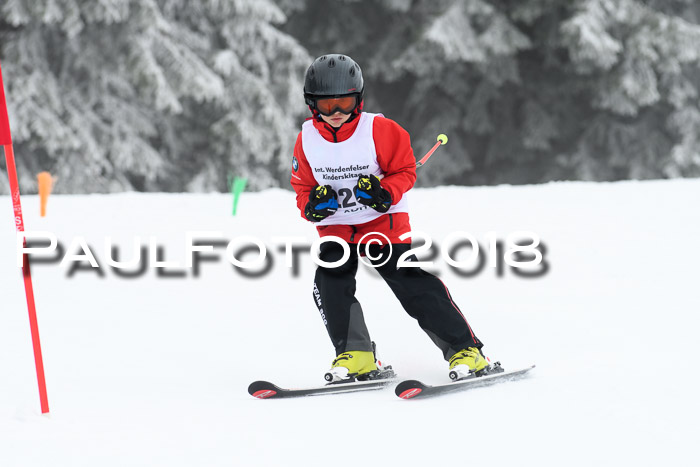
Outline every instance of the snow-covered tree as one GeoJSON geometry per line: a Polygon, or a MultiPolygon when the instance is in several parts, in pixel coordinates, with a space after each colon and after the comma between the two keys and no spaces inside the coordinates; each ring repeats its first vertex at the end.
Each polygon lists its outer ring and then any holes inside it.
{"type": "Polygon", "coordinates": [[[330,52],[345,52],[359,61],[366,77],[366,110],[384,113],[410,130],[417,157],[431,147],[437,133],[448,133],[450,141],[420,174],[419,183],[530,183],[556,179],[606,180],[700,175],[700,3],[691,0],[231,0],[0,0],[0,50],[22,186],[31,190],[36,172],[47,169],[59,178],[58,191],[175,190],[225,190],[229,175],[248,176],[252,189],[287,184],[289,159],[301,119],[308,114],[302,98],[303,76],[313,57],[330,52]]]}
{"type": "Polygon", "coordinates": [[[573,157],[568,160],[574,163],[579,175],[585,178],[600,178],[601,171],[605,178],[651,178],[666,175],[675,176],[700,174],[700,154],[697,143],[700,132],[700,111],[697,101],[697,80],[694,84],[691,71],[700,65],[700,27],[682,18],[668,14],[650,4],[633,0],[612,1],[586,0],[578,3],[574,12],[561,26],[562,42],[568,49],[573,71],[578,75],[587,78],[591,107],[598,112],[590,119],[573,157]]]}
{"type": "Polygon", "coordinates": [[[312,52],[345,51],[359,60],[367,77],[367,110],[380,110],[409,128],[418,157],[433,144],[436,134],[446,132],[451,140],[419,178],[419,183],[528,183],[563,178],[601,180],[697,175],[699,170],[700,110],[697,97],[700,44],[699,5],[691,0],[654,1],[622,0],[397,0],[384,2],[307,0],[307,11],[293,13],[287,26],[312,52]]]}
{"type": "Polygon", "coordinates": [[[201,3],[182,0],[162,0],[164,11],[189,30],[210,38],[209,54],[212,67],[223,80],[225,92],[216,106],[204,106],[193,100],[181,123],[178,135],[187,135],[186,139],[191,142],[180,149],[174,147],[180,167],[197,174],[189,181],[188,188],[194,191],[225,187],[229,174],[249,177],[249,186],[255,189],[288,183],[292,151],[299,125],[306,110],[302,95],[304,73],[311,60],[305,49],[292,37],[282,32],[275,26],[287,20],[283,11],[270,1],[237,1],[209,0],[201,3]]]}
{"type": "Polygon", "coordinates": [[[82,192],[136,190],[225,190],[228,173],[255,176],[253,186],[269,186],[281,179],[280,167],[291,150],[296,124],[304,105],[293,101],[290,91],[309,59],[294,39],[274,29],[285,18],[281,10],[268,0],[209,0],[201,2],[158,0],[0,0],[0,49],[13,134],[23,187],[33,187],[36,172],[48,169],[58,178],[58,192],[82,192]]]}

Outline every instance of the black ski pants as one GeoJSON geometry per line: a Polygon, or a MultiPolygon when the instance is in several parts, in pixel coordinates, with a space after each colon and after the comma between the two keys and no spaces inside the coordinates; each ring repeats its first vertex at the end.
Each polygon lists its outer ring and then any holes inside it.
{"type": "MultiPolygon", "coordinates": [[[[393,244],[393,250],[387,262],[376,269],[410,316],[418,321],[419,325],[440,349],[447,361],[455,352],[468,347],[482,348],[483,344],[477,338],[460,310],[453,301],[447,288],[439,278],[419,268],[409,267],[397,268],[398,257],[410,249],[410,244],[393,244]]],[[[355,297],[358,263],[357,244],[350,244],[350,257],[343,265],[333,268],[318,267],[315,274],[314,299],[328,332],[337,355],[346,351],[372,351],[372,344],[364,319],[361,305],[355,297]]],[[[326,262],[335,262],[343,257],[343,247],[334,241],[321,244],[319,258],[326,262]]],[[[372,244],[367,249],[367,260],[376,266],[388,259],[388,247],[372,244]]],[[[412,254],[409,261],[418,261],[412,254]]]]}

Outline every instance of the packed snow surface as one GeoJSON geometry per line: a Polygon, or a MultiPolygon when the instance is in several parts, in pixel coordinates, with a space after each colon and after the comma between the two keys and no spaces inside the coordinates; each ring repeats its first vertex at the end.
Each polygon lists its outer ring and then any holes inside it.
{"type": "MultiPolygon", "coordinates": [[[[452,232],[467,231],[478,239],[487,264],[473,277],[460,277],[438,256],[430,270],[438,272],[485,346],[484,353],[511,369],[533,363],[538,366],[526,379],[426,400],[401,401],[390,390],[287,400],[256,400],[247,394],[248,383],[262,378],[291,388],[321,384],[334,354],[311,294],[314,266],[307,249],[298,256],[298,276],[286,264],[279,237],[301,237],[296,243],[310,245],[316,238],[315,229],[299,217],[293,193],[279,190],[243,194],[234,218],[229,194],[135,194],[51,197],[46,218],[40,218],[37,196],[22,198],[27,230],[53,232],[65,248],[83,236],[101,268],[81,268],[69,276],[71,262],[34,264],[33,275],[51,413],[41,416],[23,284],[16,262],[16,243],[10,197],[0,197],[0,466],[334,466],[539,465],[691,465],[697,457],[699,327],[700,179],[650,182],[592,183],[553,183],[539,186],[417,189],[410,194],[413,230],[429,233],[437,246],[452,232]],[[243,236],[259,238],[268,248],[270,270],[257,277],[245,277],[226,260],[224,247],[216,249],[220,261],[202,263],[198,278],[184,263],[187,231],[219,231],[226,242],[243,236]],[[545,246],[546,274],[531,278],[521,277],[506,265],[499,274],[489,250],[489,235],[503,241],[510,233],[523,230],[538,233],[545,246]],[[119,247],[121,261],[133,256],[135,235],[147,246],[151,235],[163,249],[162,261],[179,262],[180,277],[162,277],[151,266],[135,278],[122,278],[106,263],[105,237],[119,247]]],[[[402,378],[446,383],[448,369],[439,352],[372,270],[361,266],[357,294],[383,360],[393,365],[402,378]]],[[[253,262],[255,252],[240,257],[253,262]]]]}

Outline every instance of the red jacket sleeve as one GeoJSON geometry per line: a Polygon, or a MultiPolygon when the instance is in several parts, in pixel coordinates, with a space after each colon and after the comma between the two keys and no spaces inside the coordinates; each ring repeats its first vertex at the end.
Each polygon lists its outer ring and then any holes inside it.
{"type": "Polygon", "coordinates": [[[314,177],[303,150],[301,132],[300,132],[296,141],[293,156],[291,178],[290,182],[296,193],[297,206],[301,212],[301,216],[305,219],[304,210],[308,201],[309,195],[313,188],[318,184],[314,177]]]}
{"type": "Polygon", "coordinates": [[[410,137],[407,131],[394,121],[377,115],[374,120],[373,129],[373,137],[379,165],[385,175],[380,184],[391,194],[393,204],[398,203],[405,192],[412,188],[416,179],[416,162],[410,142],[410,137]]]}

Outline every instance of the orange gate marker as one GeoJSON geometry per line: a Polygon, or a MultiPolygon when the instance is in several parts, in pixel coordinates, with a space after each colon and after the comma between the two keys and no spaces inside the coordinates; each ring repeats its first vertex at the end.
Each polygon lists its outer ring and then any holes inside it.
{"type": "MultiPolygon", "coordinates": [[[[0,69],[0,144],[4,149],[14,211],[16,229],[18,233],[24,232],[24,226],[16,168],[5,97],[1,68],[0,69]]],[[[45,380],[43,363],[32,283],[28,257],[26,252],[23,256],[23,265],[22,269],[29,315],[31,333],[40,398],[41,412],[45,414],[49,412],[48,400],[45,380]]]]}
{"type": "Polygon", "coordinates": [[[45,217],[48,198],[52,190],[53,180],[49,172],[44,172],[37,174],[38,184],[38,190],[40,198],[40,213],[41,217],[45,217]]]}

